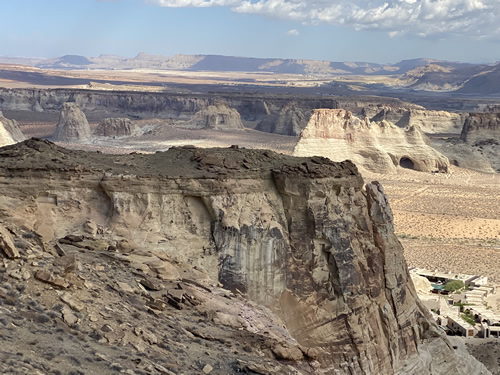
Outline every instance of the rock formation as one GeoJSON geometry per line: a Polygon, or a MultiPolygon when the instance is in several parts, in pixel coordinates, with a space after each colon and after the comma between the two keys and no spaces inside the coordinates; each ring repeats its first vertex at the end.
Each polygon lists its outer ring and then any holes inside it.
{"type": "Polygon", "coordinates": [[[460,133],[464,120],[468,114],[462,113],[455,113],[444,111],[439,111],[427,110],[424,108],[411,108],[397,107],[395,108],[382,105],[364,107],[362,112],[363,116],[369,117],[370,121],[377,122],[385,120],[394,124],[401,128],[405,128],[411,126],[419,126],[422,131],[426,133],[460,133]]]}
{"type": "MultiPolygon", "coordinates": [[[[173,148],[166,152],[147,155],[109,155],[66,150],[46,141],[30,140],[0,149],[0,191],[6,204],[1,217],[38,233],[30,237],[80,246],[83,255],[90,248],[92,262],[110,259],[110,270],[130,268],[134,276],[121,276],[102,290],[122,292],[123,305],[99,309],[99,314],[110,320],[124,313],[121,326],[77,311],[82,307],[69,296],[61,295],[61,300],[70,307],[62,312],[63,324],[82,326],[79,336],[96,330],[87,340],[122,344],[126,359],[130,346],[141,351],[137,337],[153,345],[157,361],[164,357],[162,349],[173,350],[179,347],[179,328],[185,323],[163,312],[166,304],[183,308],[196,294],[181,280],[175,288],[158,285],[180,277],[206,289],[218,281],[236,294],[241,294],[270,309],[282,319],[286,328],[280,333],[258,317],[264,315],[247,302],[231,302],[242,308],[232,314],[220,308],[219,291],[203,297],[205,311],[189,322],[190,335],[208,342],[219,341],[220,331],[211,331],[212,321],[227,325],[232,335],[242,329],[250,353],[259,346],[261,355],[247,369],[258,373],[415,374],[487,374],[485,368],[465,353],[455,352],[418,299],[407,269],[402,247],[394,233],[391,211],[380,183],[365,184],[352,162],[336,163],[321,157],[297,158],[260,150],[173,148]],[[127,311],[133,311],[138,320],[144,316],[134,306],[148,305],[154,328],[143,327],[131,333],[143,320],[128,323],[127,311]],[[142,293],[129,297],[130,278],[158,275],[156,279],[141,281],[142,293]],[[102,237],[90,239],[78,236],[78,231],[96,232],[95,227],[102,237]],[[204,316],[211,320],[206,325],[194,326],[204,316]],[[276,359],[290,361],[288,371],[276,359]],[[128,246],[109,246],[111,241],[128,246]],[[126,254],[112,252],[126,248],[126,254]],[[88,231],[90,218],[95,224],[88,231]],[[275,362],[268,362],[271,351],[275,362]],[[183,272],[172,270],[184,266],[183,272]]],[[[42,269],[35,274],[36,281],[72,291],[69,280],[94,292],[104,276],[89,280],[87,273],[77,277],[63,276],[78,269],[67,260],[57,260],[65,272],[42,269]]],[[[150,360],[151,351],[142,349],[147,354],[131,364],[136,366],[150,360]]],[[[242,365],[231,356],[227,359],[239,370],[242,365]]],[[[88,272],[88,265],[72,272],[88,272]]],[[[242,353],[244,364],[252,362],[242,353]]],[[[177,360],[186,361],[186,354],[177,360]]]]}
{"type": "Polygon", "coordinates": [[[472,150],[465,150],[467,152],[476,154],[477,158],[463,158],[460,151],[464,150],[463,146],[457,143],[454,148],[455,159],[460,163],[459,165],[486,172],[500,172],[500,113],[490,112],[488,113],[471,113],[464,123],[460,138],[472,150]],[[476,167],[479,163],[486,166],[480,169],[476,167]]]}
{"type": "Polygon", "coordinates": [[[475,144],[492,142],[492,143],[500,144],[500,113],[489,112],[491,113],[471,113],[467,119],[465,120],[461,134],[461,139],[470,144],[475,144]]]}
{"type": "Polygon", "coordinates": [[[227,107],[227,104],[221,103],[217,103],[217,104],[209,106],[197,112],[191,120],[181,126],[183,127],[201,129],[214,129],[219,130],[244,129],[240,115],[236,109],[227,107]]]}
{"type": "Polygon", "coordinates": [[[95,129],[94,134],[99,136],[118,137],[137,135],[139,131],[137,125],[127,118],[107,118],[100,122],[99,126],[95,129]]]}
{"type": "Polygon", "coordinates": [[[447,158],[429,146],[426,136],[415,125],[405,130],[385,121],[377,123],[371,122],[366,118],[361,120],[353,116],[351,112],[340,109],[341,110],[315,110],[307,126],[301,133],[301,137],[294,150],[294,156],[310,156],[317,155],[327,157],[335,161],[340,161],[348,159],[356,163],[359,167],[379,173],[390,173],[395,171],[397,166],[427,172],[447,172],[449,163],[447,158]]]}
{"type": "Polygon", "coordinates": [[[303,130],[308,121],[311,114],[311,110],[301,108],[297,104],[292,102],[283,107],[279,112],[266,118],[257,125],[256,130],[272,133],[297,136],[303,130]]]}
{"type": "Polygon", "coordinates": [[[23,141],[25,138],[23,134],[17,124],[16,120],[10,120],[4,117],[2,112],[0,110],[0,147],[2,146],[9,145],[14,143],[23,141]]]}
{"type": "Polygon", "coordinates": [[[64,104],[60,113],[59,121],[56,129],[53,135],[53,140],[61,142],[76,142],[89,140],[91,136],[91,131],[85,115],[75,103],[68,102],[64,104]]]}
{"type": "MultiPolygon", "coordinates": [[[[297,109],[308,113],[314,108],[338,108],[338,101],[329,97],[321,98],[310,96],[283,95],[243,93],[239,94],[210,93],[202,94],[177,94],[149,92],[69,89],[6,89],[0,88],[0,110],[31,111],[36,107],[49,112],[60,111],[64,103],[69,101],[76,103],[81,110],[88,114],[96,114],[100,117],[161,118],[177,120],[185,122],[190,120],[200,111],[218,103],[226,103],[228,107],[237,110],[245,126],[253,128],[269,116],[278,115],[282,109],[293,101],[297,109]]],[[[307,125],[307,118],[303,125],[307,125]]]]}

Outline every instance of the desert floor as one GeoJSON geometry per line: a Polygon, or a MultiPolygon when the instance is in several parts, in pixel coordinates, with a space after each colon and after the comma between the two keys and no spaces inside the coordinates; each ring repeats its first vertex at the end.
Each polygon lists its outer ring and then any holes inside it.
{"type": "Polygon", "coordinates": [[[382,182],[394,213],[395,230],[404,247],[408,265],[444,272],[458,272],[468,274],[487,275],[490,284],[500,284],[500,176],[496,174],[483,174],[451,166],[451,174],[428,174],[402,169],[393,175],[378,175],[365,173],[365,181],[378,180],[382,182]]]}
{"type": "MultiPolygon", "coordinates": [[[[385,175],[363,172],[365,182],[377,180],[382,183],[387,194],[394,214],[395,230],[404,247],[408,265],[444,272],[456,272],[488,276],[490,284],[500,284],[500,174],[483,174],[451,166],[450,174],[430,174],[399,168],[397,174],[385,175]]],[[[174,146],[190,144],[199,147],[227,147],[234,144],[250,148],[267,148],[290,155],[298,138],[264,133],[250,129],[234,131],[180,129],[170,121],[153,119],[136,122],[146,134],[139,137],[115,139],[105,138],[97,138],[89,144],[60,144],[66,147],[100,151],[108,153],[128,153],[134,151],[153,152],[174,146]]],[[[20,126],[26,136],[49,137],[55,129],[57,121],[57,115],[44,114],[43,121],[20,117],[17,113],[20,126]]],[[[96,127],[98,123],[95,119],[89,119],[91,127],[96,127]]]]}

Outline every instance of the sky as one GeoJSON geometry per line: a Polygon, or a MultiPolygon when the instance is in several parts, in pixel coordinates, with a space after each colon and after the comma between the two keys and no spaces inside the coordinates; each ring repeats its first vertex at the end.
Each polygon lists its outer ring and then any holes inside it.
{"type": "Polygon", "coordinates": [[[480,63],[492,63],[500,60],[500,0],[209,0],[3,0],[1,8],[0,39],[0,56],[44,57],[49,58],[71,54],[92,56],[108,53],[132,58],[140,52],[170,56],[177,54],[213,54],[234,56],[395,63],[401,60],[423,57],[446,60],[480,63]]]}

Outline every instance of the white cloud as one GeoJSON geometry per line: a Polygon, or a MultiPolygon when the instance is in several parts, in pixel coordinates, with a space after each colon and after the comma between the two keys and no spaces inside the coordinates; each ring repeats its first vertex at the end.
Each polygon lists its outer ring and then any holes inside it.
{"type": "Polygon", "coordinates": [[[299,36],[299,34],[300,34],[298,30],[294,29],[292,29],[288,31],[287,34],[287,35],[292,36],[299,36]]]}
{"type": "Polygon", "coordinates": [[[478,38],[493,37],[500,37],[498,29],[498,20],[500,16],[500,0],[309,0],[155,0],[145,0],[151,3],[166,7],[212,7],[216,6],[229,7],[233,12],[251,14],[255,14],[289,20],[299,21],[308,24],[328,23],[334,25],[350,27],[359,30],[379,30],[388,32],[392,36],[408,34],[426,37],[449,34],[473,36],[478,38]]]}

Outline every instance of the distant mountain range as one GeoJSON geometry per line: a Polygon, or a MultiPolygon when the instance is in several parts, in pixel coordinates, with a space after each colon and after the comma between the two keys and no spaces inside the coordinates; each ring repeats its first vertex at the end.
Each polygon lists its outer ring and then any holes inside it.
{"type": "Polygon", "coordinates": [[[387,75],[396,76],[401,79],[406,89],[425,91],[443,91],[472,94],[500,95],[500,64],[492,65],[463,63],[429,59],[424,58],[404,60],[395,64],[382,64],[363,62],[336,62],[313,60],[293,59],[256,58],[213,55],[177,55],[170,57],[140,53],[135,57],[129,58],[113,55],[101,55],[97,57],[88,57],[76,55],[69,55],[52,59],[0,57],[0,64],[13,64],[26,65],[43,69],[61,69],[66,70],[83,69],[87,70],[100,69],[118,70],[139,69],[169,70],[226,72],[244,72],[284,74],[297,74],[321,77],[348,75],[366,76],[377,75],[387,75]]]}

